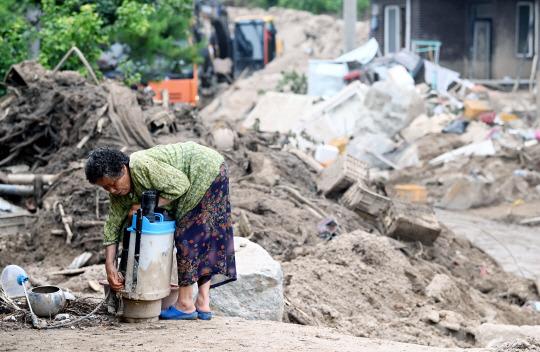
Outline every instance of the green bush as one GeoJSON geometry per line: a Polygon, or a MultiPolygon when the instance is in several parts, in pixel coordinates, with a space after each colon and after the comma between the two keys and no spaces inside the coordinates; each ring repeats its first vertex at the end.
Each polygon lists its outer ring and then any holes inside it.
{"type": "MultiPolygon", "coordinates": [[[[40,20],[41,28],[40,34],[41,42],[39,60],[44,67],[50,69],[55,67],[67,53],[71,47],[76,46],[84,55],[94,70],[99,75],[97,64],[98,59],[102,53],[101,45],[108,45],[108,30],[103,27],[103,21],[95,11],[96,5],[85,4],[79,7],[78,2],[74,0],[63,1],[60,5],[54,0],[42,0],[42,7],[43,15],[40,20]]],[[[77,70],[84,74],[86,69],[76,55],[72,55],[63,65],[61,69],[77,70]]]]}
{"type": "Polygon", "coordinates": [[[159,6],[153,7],[132,1],[124,0],[122,6],[118,8],[118,18],[116,22],[115,39],[122,43],[127,44],[130,48],[129,60],[122,64],[124,74],[128,75],[138,71],[143,79],[159,79],[165,72],[180,73],[191,69],[193,64],[202,61],[199,52],[206,43],[190,44],[189,31],[191,8],[187,0],[163,0],[159,6]]]}
{"type": "Polygon", "coordinates": [[[311,12],[315,14],[328,13],[340,13],[342,6],[342,1],[328,0],[315,0],[311,1],[307,0],[278,0],[278,6],[288,8],[303,10],[311,12]]]}
{"type": "Polygon", "coordinates": [[[35,32],[31,31],[31,27],[21,18],[15,18],[11,23],[7,23],[0,27],[0,80],[3,80],[7,72],[12,65],[24,60],[28,58],[29,48],[31,40],[35,37],[35,32]]]}
{"type": "MultiPolygon", "coordinates": [[[[22,17],[27,7],[32,6],[31,2],[25,0],[21,1],[15,0],[3,0],[0,4],[0,20],[2,24],[0,27],[0,82],[2,82],[10,67],[15,64],[28,58],[30,45],[32,41],[36,38],[36,33],[32,26],[26,23],[22,17]]],[[[0,96],[5,95],[5,88],[0,84],[0,96]]]]}

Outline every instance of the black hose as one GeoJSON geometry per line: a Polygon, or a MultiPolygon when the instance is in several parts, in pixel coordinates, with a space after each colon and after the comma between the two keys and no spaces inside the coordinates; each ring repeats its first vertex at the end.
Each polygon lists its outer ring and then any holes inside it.
{"type": "MultiPolygon", "coordinates": [[[[35,325],[33,326],[39,329],[50,329],[63,327],[68,326],[86,319],[93,314],[99,310],[102,305],[109,297],[111,293],[112,289],[109,289],[108,293],[102,301],[98,305],[94,310],[86,315],[75,320],[60,324],[41,327],[35,325]]],[[[117,240],[116,245],[117,245],[116,249],[115,260],[115,266],[118,267],[118,251],[120,238],[121,233],[123,229],[123,226],[128,217],[127,215],[121,223],[120,229],[117,240]]]]}

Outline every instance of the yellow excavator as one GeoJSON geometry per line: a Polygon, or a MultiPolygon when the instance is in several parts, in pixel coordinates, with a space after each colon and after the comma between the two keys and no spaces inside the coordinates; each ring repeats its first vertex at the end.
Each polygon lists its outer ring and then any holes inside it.
{"type": "Polygon", "coordinates": [[[282,44],[281,40],[276,39],[276,28],[274,24],[274,18],[271,16],[241,16],[234,19],[233,59],[234,75],[237,78],[245,69],[251,72],[263,68],[277,56],[281,55],[282,48],[282,44]]]}
{"type": "Polygon", "coordinates": [[[194,5],[194,24],[192,28],[192,35],[195,42],[207,41],[207,47],[201,53],[204,59],[203,63],[194,66],[192,75],[188,78],[171,78],[156,82],[149,82],[148,84],[156,94],[156,99],[161,100],[161,91],[166,88],[171,103],[187,103],[196,105],[200,97],[213,97],[217,83],[221,81],[232,81],[242,75],[248,75],[252,72],[263,68],[277,56],[281,54],[282,44],[280,40],[276,39],[276,30],[273,16],[242,16],[234,19],[234,34],[230,35],[228,15],[226,8],[219,0],[195,0],[194,5]]]}

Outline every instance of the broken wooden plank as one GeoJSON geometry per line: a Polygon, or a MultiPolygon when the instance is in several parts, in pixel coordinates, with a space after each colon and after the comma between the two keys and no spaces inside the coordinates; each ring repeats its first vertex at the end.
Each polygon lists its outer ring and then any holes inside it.
{"type": "Polygon", "coordinates": [[[5,136],[1,138],[0,139],[0,143],[3,143],[8,141],[24,133],[26,131],[23,129],[20,130],[15,132],[9,135],[5,136]]]}
{"type": "Polygon", "coordinates": [[[80,255],[73,259],[73,260],[67,267],[67,269],[78,269],[84,267],[85,265],[92,256],[92,253],[88,252],[85,252],[80,255]]]}
{"type": "Polygon", "coordinates": [[[55,74],[59,69],[72,54],[74,52],[75,52],[85,67],[86,67],[87,71],[98,87],[100,85],[98,80],[92,68],[89,64],[82,52],[75,46],[74,46],[69,49],[69,50],[53,70],[52,73],[55,74]]]}
{"type": "Polygon", "coordinates": [[[401,167],[391,161],[380,154],[373,151],[369,149],[365,149],[365,151],[369,153],[384,163],[396,170],[401,170],[401,167]]]}
{"type": "Polygon", "coordinates": [[[2,116],[0,116],[0,122],[6,118],[9,114],[10,110],[10,108],[7,108],[2,116]]]}
{"type": "Polygon", "coordinates": [[[103,290],[103,286],[100,285],[97,281],[93,280],[88,280],[88,284],[90,288],[96,292],[101,292],[103,290]]]}
{"type": "Polygon", "coordinates": [[[82,220],[75,222],[75,227],[80,228],[84,228],[96,226],[103,226],[105,225],[105,221],[99,220],[82,220]]]}
{"type": "Polygon", "coordinates": [[[318,207],[312,202],[305,198],[305,197],[301,196],[299,192],[290,187],[282,185],[279,185],[274,188],[282,189],[286,190],[289,194],[306,205],[313,209],[315,213],[324,218],[328,217],[328,216],[323,210],[318,207]]]}
{"type": "Polygon", "coordinates": [[[45,135],[45,131],[41,131],[43,132],[38,133],[32,137],[26,140],[26,141],[15,146],[10,149],[10,153],[11,153],[24,147],[33,143],[43,136],[45,135]]]}
{"type": "Polygon", "coordinates": [[[21,150],[17,150],[9,155],[9,156],[4,159],[0,161],[0,166],[4,165],[8,163],[12,160],[16,158],[19,155],[20,151],[21,150]]]}
{"type": "Polygon", "coordinates": [[[57,206],[61,215],[62,221],[63,224],[67,234],[66,238],[66,242],[67,244],[71,244],[71,239],[72,241],[73,234],[70,227],[70,224],[72,221],[71,217],[67,216],[66,215],[64,211],[63,205],[60,203],[58,203],[57,206]]]}
{"type": "Polygon", "coordinates": [[[74,275],[83,273],[89,269],[89,267],[83,267],[85,268],[72,269],[68,269],[59,271],[51,272],[50,275],[74,275]]]}
{"type": "Polygon", "coordinates": [[[318,173],[319,172],[324,168],[321,164],[318,163],[315,159],[301,151],[296,149],[294,149],[290,148],[285,150],[297,157],[308,166],[318,173]]]}
{"type": "Polygon", "coordinates": [[[91,137],[92,134],[90,133],[83,137],[79,142],[76,147],[78,149],[82,149],[82,148],[91,137]]]}
{"type": "Polygon", "coordinates": [[[9,93],[7,94],[1,98],[0,99],[0,110],[2,110],[9,106],[14,99],[15,98],[14,94],[9,93]]]}

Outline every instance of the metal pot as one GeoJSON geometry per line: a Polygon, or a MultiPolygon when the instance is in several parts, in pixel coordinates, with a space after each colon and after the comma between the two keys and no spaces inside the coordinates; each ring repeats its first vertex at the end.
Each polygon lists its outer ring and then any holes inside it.
{"type": "Polygon", "coordinates": [[[62,289],[56,286],[41,286],[31,289],[28,293],[28,301],[36,315],[42,317],[50,317],[54,316],[63,310],[66,304],[66,298],[62,289]]]}

